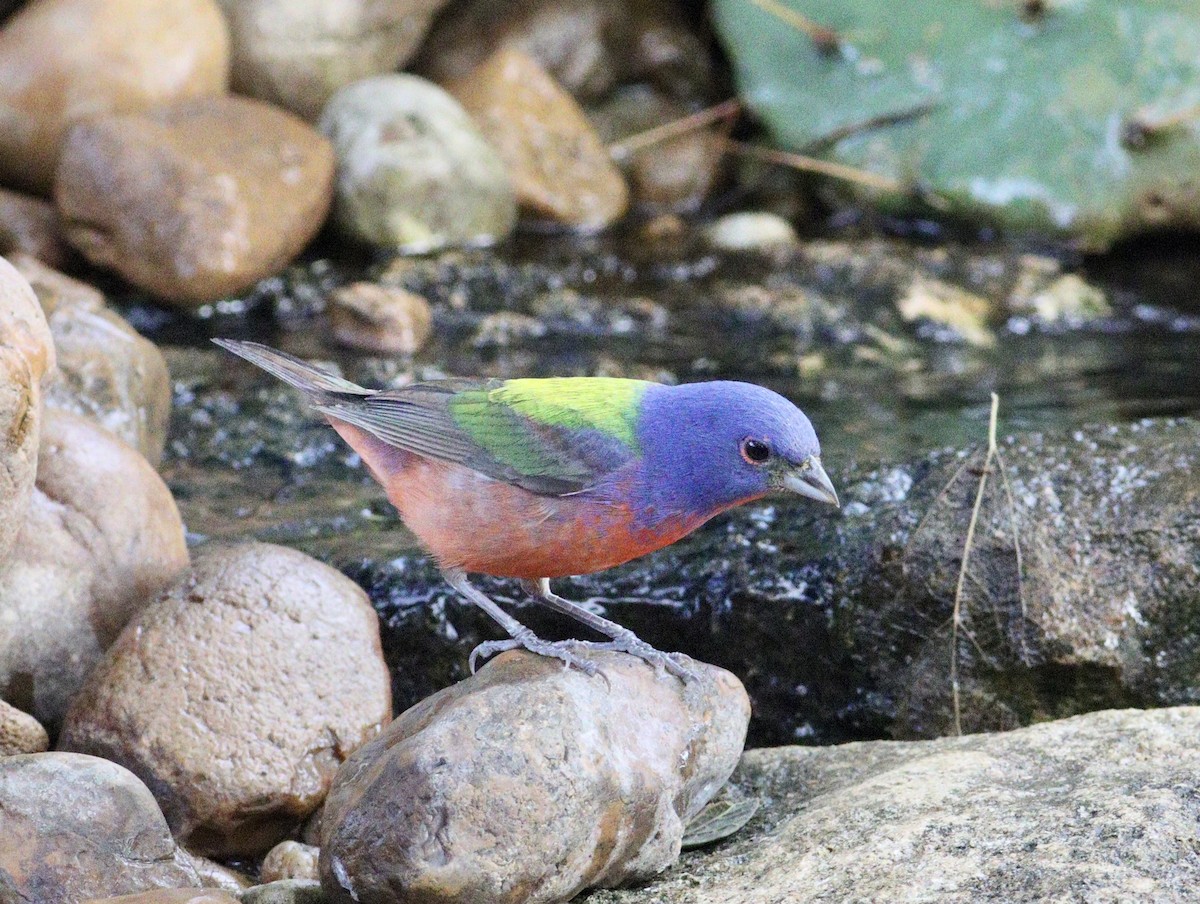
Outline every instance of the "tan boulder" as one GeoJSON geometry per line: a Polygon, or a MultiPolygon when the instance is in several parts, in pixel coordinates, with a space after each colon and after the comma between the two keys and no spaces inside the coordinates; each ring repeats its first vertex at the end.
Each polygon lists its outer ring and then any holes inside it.
{"type": "Polygon", "coordinates": [[[600,229],[621,218],[628,204],[628,188],[597,134],[578,104],[534,59],[521,51],[508,49],[498,51],[466,77],[448,86],[450,91],[473,117],[485,136],[501,155],[520,204],[527,212],[583,229],[600,229]]]}
{"type": "Polygon", "coordinates": [[[0,181],[43,194],[51,188],[63,136],[69,124],[83,117],[137,110],[183,98],[224,93],[228,80],[228,37],[223,16],[213,0],[43,0],[25,5],[0,31],[0,152],[0,181]]]}
{"type": "Polygon", "coordinates": [[[92,118],[73,127],[65,139],[54,193],[67,237],[92,263],[113,269],[131,282],[180,307],[191,308],[244,290],[260,279],[278,272],[299,254],[322,226],[331,202],[334,159],[330,142],[298,118],[259,101],[225,96],[165,105],[146,112],[92,118]]]}
{"type": "Polygon", "coordinates": [[[191,573],[128,626],[72,704],[59,741],[62,748],[101,755],[128,766],[152,786],[175,833],[193,851],[216,856],[261,854],[288,834],[321,803],[340,763],[391,719],[390,679],[381,651],[377,617],[362,589],[338,572],[293,549],[254,543],[202,549],[191,573]]]}
{"type": "Polygon", "coordinates": [[[45,404],[91,418],[141,452],[156,467],[160,461],[165,443],[171,404],[171,383],[164,357],[155,344],[143,337],[117,313],[105,307],[104,296],[96,289],[53,270],[31,257],[23,255],[12,258],[15,266],[31,284],[46,315],[56,348],[58,369],[45,388],[45,404]]]}
{"type": "Polygon", "coordinates": [[[318,869],[319,847],[290,840],[278,843],[265,857],[260,868],[260,877],[263,883],[292,879],[318,880],[318,869]]]}
{"type": "Polygon", "coordinates": [[[57,409],[45,410],[35,489],[21,521],[16,547],[0,578],[0,695],[54,728],[80,684],[125,623],[186,568],[188,559],[179,513],[165,484],[139,453],[91,421],[57,409]]]}
{"type": "Polygon", "coordinates": [[[54,348],[47,323],[35,296],[26,280],[4,259],[0,257],[0,567],[5,560],[14,541],[32,492],[35,478],[41,416],[41,379],[54,365],[54,348]]]}
{"type": "Polygon", "coordinates": [[[100,758],[53,752],[0,758],[0,901],[15,904],[78,904],[89,899],[151,890],[200,884],[171,835],[153,796],[142,782],[124,768],[100,758]]]}
{"type": "Polygon", "coordinates": [[[0,700],[0,757],[21,754],[41,753],[47,750],[49,745],[48,735],[44,727],[33,717],[0,700]]]}

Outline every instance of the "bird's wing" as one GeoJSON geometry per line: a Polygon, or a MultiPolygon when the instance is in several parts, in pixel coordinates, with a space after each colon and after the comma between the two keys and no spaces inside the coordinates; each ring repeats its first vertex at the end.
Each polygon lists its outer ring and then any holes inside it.
{"type": "Polygon", "coordinates": [[[482,382],[436,381],[318,406],[323,413],[355,425],[390,444],[414,453],[461,464],[481,473],[543,495],[566,495],[594,487],[602,478],[640,455],[636,427],[640,398],[648,384],[641,381],[600,378],[565,378],[482,382]]]}

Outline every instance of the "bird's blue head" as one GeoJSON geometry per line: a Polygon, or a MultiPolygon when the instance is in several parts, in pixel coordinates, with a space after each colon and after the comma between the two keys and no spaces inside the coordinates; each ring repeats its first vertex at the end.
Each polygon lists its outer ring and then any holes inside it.
{"type": "Polygon", "coordinates": [[[661,517],[675,514],[710,515],[778,489],[837,505],[837,495],[821,464],[819,442],[809,418],[791,402],[773,391],[747,383],[719,381],[673,386],[653,386],[642,399],[637,432],[643,456],[644,491],[648,503],[661,517]]]}

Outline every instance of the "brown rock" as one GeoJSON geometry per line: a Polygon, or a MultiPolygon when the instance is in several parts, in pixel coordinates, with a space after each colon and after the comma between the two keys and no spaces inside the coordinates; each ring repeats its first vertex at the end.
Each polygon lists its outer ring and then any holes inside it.
{"type": "Polygon", "coordinates": [[[115,269],[130,281],[186,309],[242,291],[261,278],[276,273],[301,251],[322,226],[332,198],[333,152],[329,142],[298,118],[262,103],[244,98],[226,97],[183,102],[140,113],[95,118],[74,126],[65,140],[54,193],[68,238],[93,263],[115,269]]]}
{"type": "Polygon", "coordinates": [[[233,83],[237,92],[274,103],[313,121],[319,116],[329,98],[342,86],[372,75],[396,71],[415,53],[431,19],[446,0],[340,0],[336,4],[323,0],[219,0],[228,18],[233,46],[233,83]]]}
{"type": "Polygon", "coordinates": [[[260,868],[260,876],[263,883],[289,879],[318,880],[318,869],[319,847],[288,840],[276,845],[265,857],[260,868]]]}
{"type": "Polygon", "coordinates": [[[213,0],[44,0],[28,4],[0,29],[0,106],[6,126],[0,130],[0,181],[40,193],[49,193],[65,129],[81,117],[138,110],[184,98],[224,93],[228,78],[228,39],[223,16],[213,0]]]}
{"type": "Polygon", "coordinates": [[[52,204],[42,199],[13,192],[0,188],[0,254],[11,255],[18,253],[31,255],[52,266],[62,267],[70,257],[70,250],[61,233],[57,212],[52,204]]]}
{"type": "Polygon", "coordinates": [[[349,347],[380,354],[397,355],[412,355],[425,343],[431,331],[432,315],[428,302],[421,296],[400,288],[360,281],[335,291],[330,299],[329,319],[335,341],[349,347]]]}
{"type": "Polygon", "coordinates": [[[33,489],[41,418],[41,378],[54,364],[54,348],[44,316],[29,285],[6,260],[0,257],[0,566],[4,562],[14,541],[33,489]]]}
{"type": "Polygon", "coordinates": [[[64,753],[46,753],[0,758],[0,899],[6,903],[73,904],[92,898],[199,884],[171,836],[151,793],[140,780],[120,766],[97,758],[64,753]]]}
{"type": "Polygon", "coordinates": [[[609,159],[609,154],[579,106],[531,57],[517,50],[501,50],[449,89],[472,116],[503,159],[521,205],[530,212],[580,228],[595,229],[610,225],[625,212],[629,194],[622,176],[609,159]]]}
{"type": "Polygon", "coordinates": [[[43,726],[33,717],[0,700],[0,757],[21,754],[41,753],[47,750],[49,746],[48,734],[43,726]]]}
{"type": "Polygon", "coordinates": [[[193,854],[185,851],[187,858],[200,880],[199,884],[208,889],[218,889],[236,895],[255,884],[247,875],[208,858],[193,854]]]}
{"type": "Polygon", "coordinates": [[[426,903],[476,901],[563,902],[587,887],[617,885],[650,877],[671,864],[679,854],[684,825],[722,786],[739,759],[750,713],[746,692],[734,676],[713,666],[688,661],[697,676],[685,684],[626,654],[588,652],[603,670],[603,678],[565,670],[559,662],[523,652],[503,654],[472,677],[429,698],[397,718],[382,736],[361,748],[338,772],[323,815],[320,867],[323,886],[333,901],[372,904],[401,900],[426,903]]]}
{"type": "Polygon", "coordinates": [[[102,653],[134,613],[178,577],[188,560],[180,517],[167,487],[140,454],[91,421],[59,410],[46,409],[37,468],[37,483],[18,535],[17,544],[0,581],[0,695],[53,728],[60,722],[67,704],[102,653]]]}
{"type": "Polygon", "coordinates": [[[238,899],[222,891],[204,888],[175,888],[154,890],[135,894],[101,898],[95,898],[84,904],[238,904],[238,899]]]}
{"type": "Polygon", "coordinates": [[[377,618],[364,593],[340,573],[294,550],[263,544],[203,549],[191,574],[149,608],[123,633],[73,703],[60,739],[62,749],[93,752],[129,766],[153,787],[176,835],[194,851],[215,856],[262,854],[296,826],[321,803],[339,763],[390,719],[390,679],[381,653],[377,618]]]}
{"type": "Polygon", "coordinates": [[[45,404],[91,418],[140,451],[156,467],[160,461],[165,443],[171,403],[170,379],[165,360],[156,345],[141,336],[125,320],[105,306],[103,294],[92,287],[57,272],[29,256],[14,257],[13,264],[31,284],[46,315],[56,348],[58,368],[46,388],[45,404]]]}

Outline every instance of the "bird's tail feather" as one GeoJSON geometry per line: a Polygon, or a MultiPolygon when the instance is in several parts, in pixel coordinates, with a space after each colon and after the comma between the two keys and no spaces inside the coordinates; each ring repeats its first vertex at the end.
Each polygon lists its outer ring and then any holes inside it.
{"type": "Polygon", "coordinates": [[[334,376],[298,358],[255,342],[221,339],[213,339],[215,344],[247,360],[281,380],[315,398],[341,395],[364,396],[371,392],[349,381],[334,376]]]}

